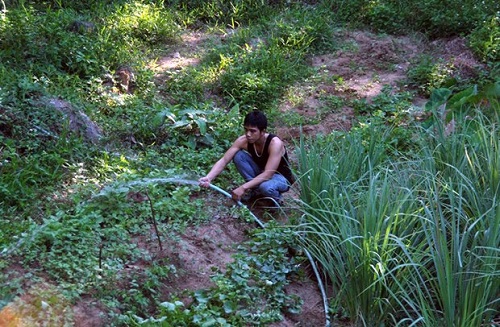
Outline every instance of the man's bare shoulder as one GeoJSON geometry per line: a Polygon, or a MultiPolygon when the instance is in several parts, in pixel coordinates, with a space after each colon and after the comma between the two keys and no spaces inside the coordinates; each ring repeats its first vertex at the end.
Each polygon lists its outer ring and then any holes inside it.
{"type": "Polygon", "coordinates": [[[247,150],[247,141],[245,137],[246,136],[241,136],[236,139],[225,153],[223,158],[228,162],[232,159],[237,152],[242,149],[247,150]]]}
{"type": "Polygon", "coordinates": [[[246,135],[241,135],[243,136],[240,136],[234,141],[232,146],[238,148],[238,149],[242,149],[247,150],[248,142],[246,137],[244,136],[246,135]]]}
{"type": "Polygon", "coordinates": [[[284,142],[277,136],[276,136],[272,138],[270,142],[270,146],[273,146],[280,147],[284,145],[284,142]]]}
{"type": "Polygon", "coordinates": [[[284,152],[285,146],[284,148],[284,143],[280,138],[276,136],[277,137],[273,137],[269,145],[269,151],[270,153],[274,152],[276,153],[283,154],[284,152]]]}

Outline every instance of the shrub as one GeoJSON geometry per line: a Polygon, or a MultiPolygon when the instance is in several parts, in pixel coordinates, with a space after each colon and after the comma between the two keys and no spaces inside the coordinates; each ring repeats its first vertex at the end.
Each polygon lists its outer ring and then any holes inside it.
{"type": "Polygon", "coordinates": [[[448,63],[442,60],[435,61],[430,55],[425,55],[418,57],[408,72],[408,78],[411,85],[419,88],[422,93],[429,96],[433,90],[443,87],[450,87],[457,83],[456,79],[454,78],[455,68],[452,63],[448,63]]]}
{"type": "Polygon", "coordinates": [[[483,61],[490,62],[496,62],[500,61],[500,16],[494,16],[490,19],[485,21],[474,30],[472,32],[469,37],[469,41],[471,46],[474,51],[483,61]]]}
{"type": "Polygon", "coordinates": [[[395,33],[410,32],[420,32],[432,37],[443,37],[457,35],[461,33],[468,33],[478,25],[485,18],[495,14],[500,9],[497,1],[484,1],[479,3],[474,0],[449,2],[434,0],[411,1],[393,0],[378,0],[374,1],[366,0],[347,1],[341,0],[326,0],[321,4],[335,12],[335,16],[354,25],[364,24],[383,32],[395,33]]]}

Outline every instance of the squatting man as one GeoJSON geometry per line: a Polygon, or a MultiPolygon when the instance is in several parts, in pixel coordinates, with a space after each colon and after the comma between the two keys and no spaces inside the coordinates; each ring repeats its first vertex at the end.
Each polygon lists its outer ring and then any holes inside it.
{"type": "Polygon", "coordinates": [[[245,116],[243,124],[245,134],[237,138],[231,146],[219,160],[215,164],[207,175],[199,179],[200,186],[205,187],[209,187],[210,183],[218,176],[231,161],[233,161],[237,169],[246,182],[232,191],[232,196],[233,200],[238,201],[258,197],[269,197],[273,199],[278,203],[282,203],[282,193],[288,191],[293,181],[293,175],[290,168],[286,149],[282,140],[275,135],[266,132],[267,126],[267,118],[264,113],[257,111],[252,111],[245,116]]]}

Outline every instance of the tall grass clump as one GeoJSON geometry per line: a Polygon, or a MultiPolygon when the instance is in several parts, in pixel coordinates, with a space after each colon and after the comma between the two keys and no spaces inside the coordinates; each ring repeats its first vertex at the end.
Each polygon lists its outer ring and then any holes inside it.
{"type": "Polygon", "coordinates": [[[341,0],[325,0],[320,4],[332,10],[340,20],[356,25],[363,24],[380,31],[391,33],[397,33],[415,31],[433,37],[441,37],[457,35],[461,33],[467,34],[484,20],[495,15],[499,8],[498,1],[490,0],[478,2],[473,0],[449,2],[434,0],[409,1],[397,0],[382,0],[378,1],[362,0],[349,1],[341,0]]]}
{"type": "Polygon", "coordinates": [[[421,207],[419,217],[425,242],[420,251],[414,251],[412,260],[419,258],[419,267],[410,278],[428,282],[418,284],[417,293],[421,317],[428,325],[441,324],[448,326],[479,326],[491,320],[500,307],[498,296],[500,282],[498,271],[500,264],[498,249],[500,245],[500,205],[498,201],[500,190],[498,174],[500,170],[500,135],[497,121],[491,121],[480,115],[476,119],[462,122],[463,129],[447,137],[439,127],[436,132],[425,138],[426,142],[423,146],[422,161],[423,172],[418,190],[421,207]],[[422,295],[432,294],[432,300],[422,295]]]}
{"type": "MultiPolygon", "coordinates": [[[[349,317],[360,324],[370,326],[382,324],[390,314],[394,304],[389,295],[399,287],[392,275],[400,263],[401,249],[393,239],[393,235],[400,233],[405,236],[412,233],[412,225],[415,221],[404,221],[405,215],[415,210],[411,192],[405,184],[407,179],[396,180],[398,167],[385,168],[386,157],[384,144],[387,140],[384,133],[376,133],[374,129],[370,140],[363,141],[360,134],[350,134],[326,143],[321,140],[306,144],[302,143],[299,151],[301,196],[304,210],[303,220],[299,226],[305,245],[321,264],[330,282],[335,297],[332,301],[331,308],[335,314],[349,317]]],[[[406,270],[401,268],[400,274],[404,274],[406,270]]]]}
{"type": "Polygon", "coordinates": [[[408,326],[479,326],[492,321],[500,308],[498,297],[499,288],[500,206],[499,202],[500,140],[498,117],[489,120],[483,114],[476,114],[457,121],[459,127],[450,136],[445,133],[442,121],[436,121],[431,129],[421,131],[422,149],[416,156],[380,161],[376,164],[362,165],[358,163],[374,161],[367,150],[370,142],[359,142],[356,148],[348,136],[326,145],[318,140],[308,143],[302,142],[299,151],[299,167],[303,216],[298,228],[305,246],[320,263],[329,282],[333,295],[331,306],[333,313],[350,317],[359,326],[389,325],[408,326]]]}

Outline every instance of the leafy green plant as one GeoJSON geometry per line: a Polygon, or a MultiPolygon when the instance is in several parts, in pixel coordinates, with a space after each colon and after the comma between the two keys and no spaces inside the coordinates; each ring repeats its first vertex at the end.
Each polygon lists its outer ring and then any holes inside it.
{"type": "Polygon", "coordinates": [[[395,126],[400,124],[408,119],[408,108],[411,107],[412,94],[408,92],[396,92],[392,87],[384,86],[381,93],[374,97],[373,100],[368,103],[362,100],[354,102],[356,112],[360,115],[368,114],[372,116],[377,116],[384,117],[388,123],[395,125],[395,126]]]}
{"type": "Polygon", "coordinates": [[[471,33],[469,37],[469,41],[472,48],[482,59],[483,61],[490,62],[498,62],[500,59],[500,17],[498,14],[495,16],[490,17],[492,18],[486,20],[473,31],[471,33]]]}
{"type": "MultiPolygon", "coordinates": [[[[450,89],[442,88],[434,90],[424,108],[431,115],[423,125],[427,127],[435,124],[439,127],[443,122],[446,124],[452,124],[455,119],[462,119],[471,112],[473,108],[479,107],[483,107],[485,116],[494,119],[498,116],[499,103],[498,98],[500,94],[500,82],[489,84],[480,87],[474,85],[462,91],[454,93],[450,89]]],[[[450,131],[441,130],[442,133],[449,133],[450,131]]],[[[449,127],[452,125],[446,125],[449,127]]]]}
{"type": "Polygon", "coordinates": [[[100,295],[103,299],[103,302],[108,304],[112,308],[120,309],[121,313],[113,315],[114,323],[118,325],[127,324],[130,320],[130,315],[146,315],[151,309],[156,307],[160,302],[162,295],[159,290],[162,289],[166,280],[176,273],[176,268],[166,260],[152,261],[151,266],[144,269],[132,266],[128,274],[115,279],[116,283],[123,283],[125,287],[117,288],[110,285],[101,285],[105,287],[100,290],[100,295]]]}
{"type": "MultiPolygon", "coordinates": [[[[187,137],[186,144],[189,148],[194,149],[196,148],[198,143],[203,143],[209,146],[213,141],[212,137],[208,132],[208,124],[213,122],[208,122],[206,117],[210,114],[204,111],[191,108],[176,110],[171,110],[167,109],[159,113],[154,122],[154,124],[161,128],[167,118],[171,123],[171,125],[167,125],[172,131],[181,130],[187,137]]],[[[175,134],[181,134],[180,132],[175,134]]]]}
{"type": "Polygon", "coordinates": [[[136,316],[135,321],[137,325],[157,325],[166,326],[195,324],[200,325],[207,325],[216,324],[222,326],[231,326],[243,324],[258,325],[267,324],[281,320],[283,310],[293,313],[300,313],[301,300],[295,295],[286,294],[284,288],[289,282],[289,277],[297,272],[301,258],[288,257],[289,246],[295,246],[293,235],[290,230],[284,229],[273,224],[269,224],[265,230],[257,230],[252,233],[252,238],[244,245],[239,247],[239,253],[234,256],[235,261],[228,265],[226,272],[216,271],[212,279],[216,286],[210,289],[197,291],[192,294],[194,302],[186,309],[181,301],[163,302],[160,306],[161,312],[158,317],[145,319],[136,316]]]}
{"type": "Polygon", "coordinates": [[[142,237],[153,244],[182,230],[190,223],[195,223],[196,218],[203,219],[201,214],[197,214],[201,204],[197,201],[190,200],[189,195],[191,191],[186,187],[176,187],[172,185],[163,189],[153,187],[148,181],[144,181],[144,187],[149,185],[146,201],[137,201],[137,195],[145,194],[133,192],[132,186],[117,186],[104,189],[90,201],[81,203],[69,212],[57,211],[55,215],[47,218],[44,225],[23,237],[31,239],[21,244],[15,251],[23,254],[23,261],[26,265],[36,262],[46,275],[57,281],[66,295],[73,298],[96,287],[102,290],[101,297],[118,300],[123,306],[143,310],[151,306],[155,298],[154,289],[162,278],[167,278],[168,271],[175,272],[175,268],[171,266],[165,271],[152,265],[152,269],[144,278],[143,288],[137,289],[137,297],[113,293],[115,283],[129,282],[128,276],[121,277],[119,273],[127,262],[133,262],[140,259],[147,260],[151,254],[130,241],[134,237],[142,237]],[[149,234],[153,209],[155,216],[156,236],[149,234]]]}
{"type": "Polygon", "coordinates": [[[420,57],[408,73],[408,77],[411,84],[417,86],[424,94],[429,95],[434,90],[443,87],[450,87],[457,83],[453,75],[455,70],[452,64],[443,62],[444,61],[435,62],[429,55],[425,55],[420,57]]]}
{"type": "MultiPolygon", "coordinates": [[[[239,106],[235,106],[226,112],[209,105],[200,105],[200,109],[196,108],[183,108],[180,106],[175,106],[163,110],[157,113],[152,122],[158,135],[164,134],[168,135],[169,139],[164,146],[173,144],[185,146],[190,149],[190,151],[203,149],[203,148],[216,145],[215,143],[217,139],[226,146],[236,138],[241,129],[239,106]]],[[[175,149],[170,149],[170,151],[175,151],[175,149]]]]}

